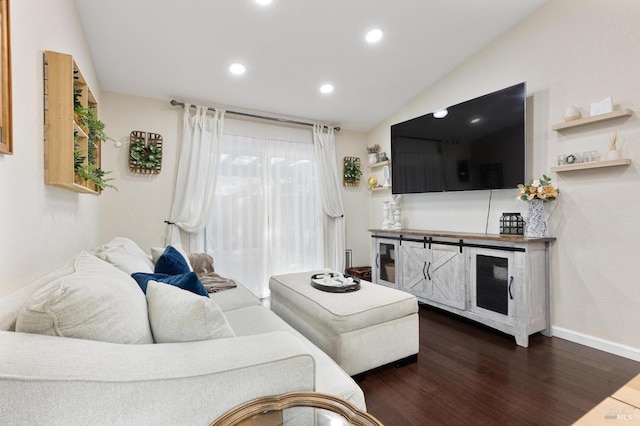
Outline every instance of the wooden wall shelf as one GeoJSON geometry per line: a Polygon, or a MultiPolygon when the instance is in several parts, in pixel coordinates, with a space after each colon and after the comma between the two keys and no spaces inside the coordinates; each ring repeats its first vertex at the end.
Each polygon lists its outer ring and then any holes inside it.
{"type": "Polygon", "coordinates": [[[552,167],[550,168],[551,172],[559,173],[563,172],[581,170],[601,168],[610,167],[622,166],[626,166],[631,164],[631,159],[620,159],[616,160],[610,160],[591,162],[574,164],[552,167]]]}
{"type": "Polygon", "coordinates": [[[605,121],[612,120],[618,118],[631,116],[634,112],[630,109],[627,108],[623,109],[604,114],[588,117],[567,122],[559,123],[555,124],[551,126],[551,130],[555,131],[559,131],[605,121]]]}
{"type": "Polygon", "coordinates": [[[99,194],[101,192],[90,182],[84,181],[76,175],[74,161],[74,143],[77,142],[77,149],[83,154],[85,165],[88,161],[89,149],[93,149],[94,160],[97,167],[101,165],[100,141],[89,141],[86,133],[81,127],[75,118],[74,109],[74,91],[76,91],[80,104],[84,107],[90,106],[97,109],[97,101],[71,55],[46,50],[44,54],[44,86],[45,104],[44,113],[45,129],[44,133],[45,159],[45,183],[57,186],[81,193],[99,194]]]}
{"type": "Polygon", "coordinates": [[[384,161],[383,161],[370,165],[369,167],[370,169],[375,168],[381,167],[385,165],[387,165],[391,162],[388,160],[384,161]]]}
{"type": "Polygon", "coordinates": [[[377,192],[382,191],[391,190],[391,186],[387,187],[379,187],[371,188],[370,191],[373,192],[377,192]]]}

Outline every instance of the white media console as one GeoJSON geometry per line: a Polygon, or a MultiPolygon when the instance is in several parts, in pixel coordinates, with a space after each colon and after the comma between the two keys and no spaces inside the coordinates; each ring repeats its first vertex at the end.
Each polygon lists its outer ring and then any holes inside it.
{"type": "Polygon", "coordinates": [[[514,336],[518,345],[527,347],[530,335],[538,331],[550,337],[549,245],[555,238],[528,239],[521,236],[460,233],[402,229],[398,230],[372,229],[372,282],[412,293],[422,302],[476,321],[514,336]]]}

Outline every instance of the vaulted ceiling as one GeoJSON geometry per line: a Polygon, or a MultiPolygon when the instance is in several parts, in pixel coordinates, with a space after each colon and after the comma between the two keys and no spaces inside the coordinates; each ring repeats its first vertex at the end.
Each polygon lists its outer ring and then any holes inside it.
{"type": "Polygon", "coordinates": [[[253,0],[76,0],[101,87],[105,90],[159,99],[174,99],[244,111],[256,111],[339,125],[344,129],[368,131],[549,0],[314,0],[274,0],[266,7],[253,0]],[[376,44],[368,44],[364,38],[367,31],[374,28],[383,30],[383,38],[376,44]],[[233,75],[228,68],[233,63],[242,63],[247,69],[243,75],[233,75]],[[335,87],[331,94],[322,94],[319,87],[329,82],[335,87]]]}

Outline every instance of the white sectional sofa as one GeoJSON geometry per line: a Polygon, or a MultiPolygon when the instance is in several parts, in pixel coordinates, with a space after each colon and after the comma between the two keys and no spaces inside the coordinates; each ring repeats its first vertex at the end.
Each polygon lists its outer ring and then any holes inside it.
{"type": "MultiPolygon", "coordinates": [[[[174,308],[151,298],[151,289],[176,289],[166,284],[149,284],[146,297],[130,275],[137,262],[148,262],[148,256],[129,239],[117,238],[102,247],[82,253],[68,264],[0,299],[0,418],[2,424],[94,425],[142,424],[208,424],[226,411],[253,398],[293,391],[313,390],[338,396],[365,410],[364,394],[356,383],[329,357],[270,310],[242,286],[210,295],[214,303],[182,290],[168,295],[163,302],[179,299],[200,298],[197,309],[222,310],[216,319],[220,326],[232,329],[224,337],[187,342],[153,343],[154,323],[138,312],[177,315],[174,308]],[[65,315],[79,306],[97,314],[74,324],[65,315]],[[55,313],[61,299],[76,307],[55,313]],[[138,343],[113,342],[123,337],[138,343]],[[44,315],[46,324],[34,325],[40,321],[38,315],[44,315]],[[74,332],[89,334],[90,338],[82,338],[74,332]],[[30,332],[16,331],[27,328],[30,332]]],[[[189,336],[193,330],[190,326],[177,336],[189,336]]],[[[171,316],[155,321],[156,331],[163,319],[173,323],[171,316]]]]}

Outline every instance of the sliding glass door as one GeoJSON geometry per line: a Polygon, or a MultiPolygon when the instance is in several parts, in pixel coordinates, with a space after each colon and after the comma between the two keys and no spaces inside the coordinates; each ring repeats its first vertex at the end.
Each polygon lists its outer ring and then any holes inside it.
{"type": "Polygon", "coordinates": [[[271,275],[323,268],[322,210],[318,190],[313,144],[307,143],[255,138],[242,136],[224,135],[221,148],[221,156],[214,211],[207,228],[207,251],[213,256],[216,270],[219,274],[237,279],[259,297],[268,297],[268,280],[271,275]]]}

